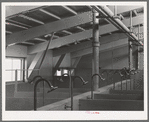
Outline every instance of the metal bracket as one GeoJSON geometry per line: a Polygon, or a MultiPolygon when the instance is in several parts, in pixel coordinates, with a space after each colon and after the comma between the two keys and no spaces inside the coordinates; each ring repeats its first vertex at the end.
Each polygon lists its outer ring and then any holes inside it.
{"type": "Polygon", "coordinates": [[[94,47],[99,47],[100,45],[100,43],[98,42],[93,42],[92,45],[94,47]]]}

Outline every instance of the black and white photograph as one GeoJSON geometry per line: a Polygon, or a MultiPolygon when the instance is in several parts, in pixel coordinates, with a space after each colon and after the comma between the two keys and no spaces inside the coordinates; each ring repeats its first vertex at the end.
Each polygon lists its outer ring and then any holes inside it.
{"type": "Polygon", "coordinates": [[[21,120],[41,121],[44,120],[146,120],[148,115],[147,114],[148,103],[147,99],[148,94],[147,75],[147,2],[93,2],[88,2],[1,2],[2,19],[2,42],[1,40],[2,48],[2,120],[12,121],[21,120]]]}

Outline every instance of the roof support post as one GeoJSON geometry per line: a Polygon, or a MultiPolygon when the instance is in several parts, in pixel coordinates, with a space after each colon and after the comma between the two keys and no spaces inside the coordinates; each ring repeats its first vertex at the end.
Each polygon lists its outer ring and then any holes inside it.
{"type": "MultiPolygon", "coordinates": [[[[99,74],[99,45],[100,47],[99,38],[99,19],[95,18],[100,14],[95,10],[93,8],[93,40],[92,44],[93,48],[93,62],[92,66],[93,70],[92,71],[92,75],[95,74],[99,74]]],[[[99,77],[97,76],[95,76],[93,82],[94,80],[93,86],[93,90],[95,90],[96,91],[99,87],[99,77]]]]}

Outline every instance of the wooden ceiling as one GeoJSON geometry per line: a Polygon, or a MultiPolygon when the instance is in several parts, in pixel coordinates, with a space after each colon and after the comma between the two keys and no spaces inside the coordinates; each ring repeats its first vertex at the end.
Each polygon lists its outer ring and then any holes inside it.
{"type": "MultiPolygon", "coordinates": [[[[34,50],[34,49],[47,44],[47,42],[52,34],[53,32],[57,32],[54,35],[53,41],[56,40],[53,44],[50,49],[56,49],[62,47],[69,46],[84,42],[89,41],[92,39],[92,12],[89,6],[40,6],[35,9],[32,9],[28,11],[24,11],[20,13],[11,15],[6,17],[6,44],[9,45],[13,44],[20,45],[28,46],[30,50],[34,50]]],[[[133,26],[135,27],[139,26],[143,26],[143,20],[141,19],[143,16],[144,11],[142,6],[117,6],[117,14],[122,16],[122,22],[129,28],[130,26],[129,21],[130,15],[130,11],[133,11],[133,26]]],[[[100,26],[102,29],[100,33],[100,37],[101,37],[113,34],[114,33],[116,33],[120,30],[114,29],[113,24],[109,23],[106,19],[100,19],[100,26]]],[[[107,6],[112,10],[110,11],[114,11],[114,6],[107,6]]],[[[30,51],[33,53],[38,52],[36,51],[30,51]]]]}

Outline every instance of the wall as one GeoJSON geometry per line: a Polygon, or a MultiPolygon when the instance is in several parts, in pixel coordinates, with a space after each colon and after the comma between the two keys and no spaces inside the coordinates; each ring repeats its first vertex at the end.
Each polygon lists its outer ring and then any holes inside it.
{"type": "MultiPolygon", "coordinates": [[[[116,49],[100,53],[99,63],[101,70],[100,68],[100,73],[101,73],[106,70],[108,73],[111,70],[116,70],[121,69],[125,67],[128,67],[128,46],[124,46],[116,49]]],[[[81,76],[86,80],[90,82],[85,86],[83,86],[83,87],[90,88],[91,84],[92,68],[92,55],[85,55],[84,57],[83,55],[80,61],[77,66],[77,69],[75,70],[75,74],[81,76]]],[[[111,78],[104,80],[106,81],[101,81],[100,79],[100,87],[109,84],[113,83],[114,80],[116,82],[121,80],[120,76],[117,75],[119,74],[115,74],[113,77],[113,81],[112,82],[111,78]]],[[[82,87],[81,83],[79,80],[76,80],[75,84],[74,82],[74,87],[82,87]]],[[[106,79],[107,75],[106,73],[105,73],[103,75],[106,79]]],[[[110,75],[109,77],[111,77],[110,75]]]]}
{"type": "MultiPolygon", "coordinates": [[[[128,67],[128,46],[126,46],[112,50],[100,53],[99,56],[99,64],[102,70],[103,69],[120,69],[124,67],[128,67]]],[[[82,57],[77,67],[82,68],[92,68],[92,55],[85,55],[87,56],[82,56],[82,57]]]]}
{"type": "MultiPolygon", "coordinates": [[[[70,53],[67,53],[61,63],[59,67],[70,67],[71,65],[71,60],[70,53]]],[[[60,57],[61,56],[55,56],[57,57],[53,57],[53,66],[55,66],[60,57]]]]}
{"type": "Polygon", "coordinates": [[[26,46],[14,45],[15,46],[11,46],[7,47],[6,52],[6,56],[15,57],[27,57],[27,47],[26,46]]]}
{"type": "MultiPolygon", "coordinates": [[[[45,59],[44,59],[40,69],[40,75],[45,78],[49,80],[53,79],[52,78],[52,72],[53,64],[52,66],[53,62],[53,54],[52,50],[48,50],[46,54],[45,59]]],[[[31,54],[33,55],[28,55],[27,58],[27,67],[29,67],[36,54],[31,54]]],[[[39,69],[39,66],[43,56],[43,54],[38,61],[34,69],[39,69]]],[[[33,71],[30,77],[31,80],[34,76],[38,75],[38,71],[33,71]]]]}

